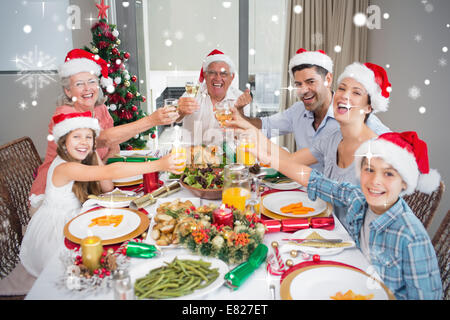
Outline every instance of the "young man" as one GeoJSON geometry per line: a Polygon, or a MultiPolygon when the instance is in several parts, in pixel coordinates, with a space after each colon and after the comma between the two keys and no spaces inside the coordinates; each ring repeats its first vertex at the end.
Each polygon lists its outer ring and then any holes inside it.
{"type": "MultiPolygon", "coordinates": [[[[289,64],[289,69],[292,80],[293,79],[299,101],[286,110],[282,112],[269,117],[257,118],[249,118],[244,115],[242,109],[238,109],[243,117],[257,128],[262,129],[268,138],[277,135],[282,135],[293,133],[296,141],[297,150],[311,147],[317,139],[330,135],[339,129],[339,124],[335,119],[332,105],[333,103],[333,92],[331,88],[333,80],[333,62],[329,56],[322,51],[310,52],[300,48],[297,53],[291,60],[289,64]]],[[[381,134],[390,131],[376,116],[370,115],[367,121],[367,126],[377,134],[381,134]]],[[[324,163],[320,161],[310,167],[323,173],[324,163]]]]}

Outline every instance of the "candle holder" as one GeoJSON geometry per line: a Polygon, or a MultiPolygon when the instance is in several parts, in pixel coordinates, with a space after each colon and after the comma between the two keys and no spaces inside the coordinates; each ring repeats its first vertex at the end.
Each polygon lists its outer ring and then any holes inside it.
{"type": "Polygon", "coordinates": [[[100,267],[100,260],[103,252],[103,248],[102,243],[100,238],[96,236],[91,236],[84,238],[81,242],[81,246],[83,263],[91,272],[100,267]]]}
{"type": "Polygon", "coordinates": [[[213,211],[213,222],[214,224],[228,226],[232,228],[234,227],[233,215],[233,211],[229,208],[227,208],[223,203],[222,206],[218,208],[213,211]]]}

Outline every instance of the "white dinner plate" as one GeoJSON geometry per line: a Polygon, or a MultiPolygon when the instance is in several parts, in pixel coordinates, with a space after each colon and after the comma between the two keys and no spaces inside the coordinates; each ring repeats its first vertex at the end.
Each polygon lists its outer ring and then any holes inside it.
{"type": "Polygon", "coordinates": [[[263,202],[263,206],[274,213],[284,216],[288,217],[301,218],[315,216],[324,212],[327,208],[327,203],[319,198],[315,201],[311,201],[308,197],[307,193],[304,192],[294,191],[291,192],[287,191],[285,192],[278,192],[270,194],[264,197],[263,202]],[[303,206],[312,208],[316,209],[306,214],[301,215],[289,213],[283,213],[280,209],[285,206],[299,202],[303,202],[303,206]]]}
{"type": "MultiPolygon", "coordinates": [[[[147,243],[156,245],[156,241],[151,237],[151,232],[152,234],[153,227],[156,223],[154,220],[155,214],[156,216],[157,209],[161,204],[169,202],[169,203],[174,201],[178,199],[181,202],[191,201],[195,207],[199,207],[201,205],[200,203],[200,199],[198,198],[158,198],[156,204],[154,204],[148,211],[150,217],[151,215],[151,218],[149,230],[146,238],[145,241],[147,243]]],[[[179,247],[179,245],[177,244],[170,244],[172,245],[164,246],[158,246],[161,248],[166,248],[166,249],[179,247]]]]}
{"type": "Polygon", "coordinates": [[[281,252],[289,252],[292,250],[299,250],[303,252],[307,253],[311,255],[316,254],[323,256],[328,256],[337,254],[345,250],[345,249],[352,248],[356,246],[355,242],[346,235],[335,231],[331,231],[320,229],[303,229],[305,230],[300,230],[292,234],[289,238],[292,239],[305,239],[313,232],[315,232],[325,239],[341,239],[345,242],[351,243],[352,244],[346,247],[326,248],[314,247],[310,247],[303,245],[290,244],[288,245],[282,245],[280,249],[281,252]]]}
{"type": "Polygon", "coordinates": [[[138,184],[143,183],[143,175],[137,175],[135,176],[118,179],[112,180],[114,184],[114,186],[118,187],[138,185],[138,184]]]}
{"type": "Polygon", "coordinates": [[[70,234],[77,238],[82,239],[88,236],[95,235],[105,241],[117,238],[120,238],[135,231],[141,225],[141,219],[139,215],[132,210],[117,208],[102,208],[100,209],[91,211],[80,215],[71,221],[68,227],[70,234]],[[117,227],[111,226],[96,226],[88,227],[92,223],[92,219],[107,215],[123,215],[123,219],[117,227]]]}
{"type": "Polygon", "coordinates": [[[174,300],[186,300],[195,299],[210,293],[222,286],[224,282],[224,278],[225,274],[229,271],[228,267],[226,263],[219,259],[195,255],[172,255],[170,256],[166,256],[159,258],[148,260],[135,266],[131,267],[130,272],[130,276],[133,286],[136,280],[145,276],[152,270],[159,267],[166,265],[166,262],[171,263],[176,256],[180,260],[200,260],[211,263],[210,269],[217,268],[219,272],[217,279],[208,286],[202,289],[196,290],[190,294],[180,297],[174,298],[174,300]]]}
{"type": "Polygon", "coordinates": [[[354,294],[365,295],[374,294],[373,300],[386,300],[394,298],[392,294],[385,285],[360,270],[345,266],[321,264],[323,265],[314,265],[295,270],[284,279],[280,288],[280,293],[283,300],[331,300],[331,296],[335,296],[339,292],[345,294],[348,290],[352,290],[354,294]]]}
{"type": "Polygon", "coordinates": [[[298,183],[294,181],[283,183],[272,183],[264,181],[264,184],[273,189],[282,190],[291,190],[301,188],[303,187],[298,183]]]}

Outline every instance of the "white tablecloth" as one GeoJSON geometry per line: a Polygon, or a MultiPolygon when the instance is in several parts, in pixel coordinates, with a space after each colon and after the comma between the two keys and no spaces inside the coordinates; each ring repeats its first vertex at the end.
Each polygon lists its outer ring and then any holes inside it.
{"type": "MultiPolygon", "coordinates": [[[[88,295],[82,294],[69,290],[57,285],[57,281],[63,276],[65,271],[59,253],[55,255],[36,281],[26,297],[26,299],[57,299],[61,300],[72,299],[113,299],[114,297],[112,288],[110,291],[88,295]]],[[[238,290],[233,291],[224,285],[213,292],[201,298],[209,300],[271,300],[272,298],[269,288],[269,284],[266,269],[266,264],[262,264],[241,286],[238,290]]],[[[367,272],[370,265],[359,249],[355,248],[345,250],[338,254],[331,256],[323,257],[323,260],[329,260],[348,264],[367,272]]],[[[269,248],[269,254],[273,252],[271,246],[272,241],[278,241],[284,238],[288,238],[291,234],[283,233],[272,233],[264,235],[264,242],[269,248]]],[[[187,249],[164,249],[164,256],[184,254],[191,254],[187,249]]],[[[192,198],[193,196],[187,190],[184,189],[170,196],[170,198],[192,198]]],[[[348,238],[342,240],[352,240],[337,218],[335,218],[335,230],[341,233],[345,233],[348,238]]],[[[276,298],[280,300],[279,291],[279,277],[275,276],[271,276],[272,281],[276,286],[276,298]]],[[[131,258],[130,269],[145,262],[145,260],[136,258],[131,258]]],[[[290,257],[295,264],[305,261],[300,257],[294,258],[290,257]]],[[[155,205],[145,208],[149,213],[154,212],[155,205]]],[[[214,202],[215,203],[221,203],[217,201],[202,200],[202,204],[214,202]]],[[[288,254],[284,254],[282,258],[287,259],[288,254]]]]}

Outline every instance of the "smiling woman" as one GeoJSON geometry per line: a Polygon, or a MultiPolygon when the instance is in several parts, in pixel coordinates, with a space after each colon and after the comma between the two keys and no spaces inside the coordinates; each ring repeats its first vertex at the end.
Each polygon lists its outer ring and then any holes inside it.
{"type": "MultiPolygon", "coordinates": [[[[144,132],[157,125],[174,123],[178,115],[173,107],[159,110],[151,115],[121,126],[114,127],[114,122],[105,104],[105,100],[101,86],[109,92],[112,86],[112,79],[108,77],[108,67],[106,61],[96,55],[81,49],[73,49],[68,53],[64,63],[59,70],[63,92],[58,99],[58,106],[55,111],[54,115],[67,114],[78,112],[91,112],[93,118],[97,119],[102,130],[96,135],[95,145],[101,162],[119,152],[119,144],[130,139],[140,132],[144,132]]],[[[30,200],[31,207],[30,211],[31,215],[40,206],[46,186],[47,172],[56,155],[57,146],[53,140],[55,135],[54,128],[55,124],[52,119],[49,125],[49,138],[45,160],[38,170],[37,176],[32,186],[30,200]]]]}

